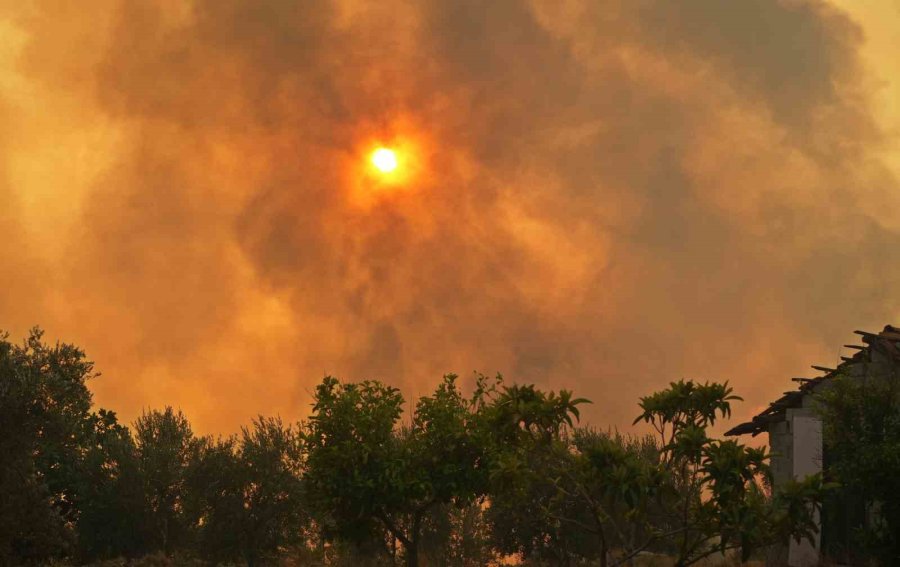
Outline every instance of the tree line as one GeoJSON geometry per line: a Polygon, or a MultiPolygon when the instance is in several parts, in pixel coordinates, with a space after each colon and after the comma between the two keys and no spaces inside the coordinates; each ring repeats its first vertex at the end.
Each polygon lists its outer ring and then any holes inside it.
{"type": "Polygon", "coordinates": [[[200,564],[270,565],[288,558],[301,565],[488,565],[513,556],[530,565],[623,565],[646,553],[666,554],[683,567],[715,554],[733,553],[745,559],[770,545],[813,535],[813,512],[823,500],[823,479],[818,475],[771,490],[768,453],[761,449],[711,437],[709,429],[728,415],[737,397],[726,383],[677,382],[639,400],[635,413],[655,434],[635,437],[579,425],[580,407],[589,402],[565,390],[555,392],[478,375],[465,391],[454,374],[445,376],[433,392],[416,400],[404,413],[405,401],[399,390],[379,381],[343,382],[328,376],[316,387],[311,415],[297,424],[260,416],[232,437],[197,436],[184,414],[171,408],[146,411],[128,428],[112,411],[93,407],[87,381],[96,375],[84,352],[71,344],[46,344],[36,328],[21,345],[0,337],[0,564],[85,563],[158,554],[200,564]]]}

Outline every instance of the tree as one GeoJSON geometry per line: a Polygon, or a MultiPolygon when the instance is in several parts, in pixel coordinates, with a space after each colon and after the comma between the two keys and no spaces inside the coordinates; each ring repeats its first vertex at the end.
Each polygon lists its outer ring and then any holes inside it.
{"type": "MultiPolygon", "coordinates": [[[[94,376],[92,364],[72,345],[45,346],[38,329],[19,347],[0,337],[0,491],[0,564],[30,564],[66,558],[84,561],[153,552],[195,551],[211,562],[271,563],[290,550],[305,550],[310,540],[333,540],[343,552],[353,549],[395,565],[398,553],[409,567],[428,562],[458,566],[488,563],[497,551],[562,565],[598,560],[604,566],[626,563],[643,549],[658,548],[673,553],[679,566],[687,566],[713,554],[739,548],[744,558],[760,547],[790,537],[810,536],[823,489],[820,476],[789,484],[772,496],[768,489],[768,456],[763,450],[709,438],[708,431],[737,398],[727,384],[680,382],[641,400],[642,420],[657,430],[659,442],[575,428],[583,400],[566,391],[544,391],[532,385],[508,386],[479,375],[472,396],[463,396],[453,375],[446,375],[431,395],[418,399],[407,423],[402,423],[403,399],[398,390],[375,381],[344,383],[326,377],[316,390],[312,416],[298,427],[286,426],[278,419],[260,417],[238,435],[224,439],[196,438],[185,416],[171,408],[146,412],[135,422],[133,435],[109,410],[92,411],[86,380],[94,376]]],[[[838,382],[822,399],[827,425],[825,441],[840,480],[858,485],[878,520],[870,534],[885,559],[896,560],[898,450],[900,381],[892,376],[875,382],[838,382]]]]}
{"type": "Polygon", "coordinates": [[[900,374],[894,366],[882,370],[872,364],[866,376],[839,375],[817,394],[817,408],[823,422],[823,435],[826,469],[841,486],[840,495],[862,502],[864,513],[853,537],[856,545],[879,559],[884,565],[900,563],[900,450],[900,374]]]}
{"type": "Polygon", "coordinates": [[[465,399],[456,387],[456,375],[447,375],[432,396],[422,397],[416,405],[410,427],[399,428],[403,399],[397,390],[374,381],[342,384],[333,378],[326,378],[316,391],[313,413],[305,427],[304,440],[307,456],[306,482],[313,501],[339,536],[359,540],[384,530],[401,546],[407,566],[419,565],[419,550],[425,521],[430,511],[442,504],[467,505],[487,490],[487,472],[478,411],[483,406],[479,389],[472,400],[465,399]]]}
{"type": "Polygon", "coordinates": [[[399,464],[394,436],[394,428],[401,415],[402,398],[397,390],[373,381],[345,384],[327,376],[316,390],[312,414],[303,427],[303,440],[306,457],[305,477],[309,502],[318,513],[318,517],[327,538],[334,536],[357,543],[369,538],[392,497],[392,485],[397,482],[396,468],[399,464]]]}
{"type": "Polygon", "coordinates": [[[572,529],[582,530],[595,537],[597,544],[597,556],[602,567],[622,564],[660,540],[672,535],[661,530],[654,522],[654,513],[659,514],[659,502],[668,487],[666,469],[660,466],[660,448],[651,437],[631,438],[599,432],[589,429],[579,429],[574,433],[571,450],[562,461],[556,482],[557,498],[575,503],[569,505],[580,511],[586,520],[560,515],[560,519],[572,529]]]}
{"type": "Polygon", "coordinates": [[[15,563],[39,562],[63,555],[73,546],[75,538],[73,527],[78,518],[77,501],[85,431],[89,429],[91,397],[85,382],[94,376],[93,365],[77,347],[66,344],[46,345],[42,340],[43,332],[35,327],[21,346],[8,342],[6,334],[0,334],[0,453],[3,457],[3,465],[0,469],[0,562],[15,563]]]}
{"type": "Polygon", "coordinates": [[[198,548],[202,557],[214,563],[224,563],[242,560],[251,566],[263,563],[273,563],[287,547],[301,543],[307,521],[302,502],[302,458],[299,433],[294,427],[285,426],[280,419],[260,417],[252,421],[252,426],[242,428],[241,436],[215,440],[204,436],[194,444],[189,466],[185,474],[185,507],[189,518],[195,519],[198,548]]]}
{"type": "Polygon", "coordinates": [[[504,443],[508,451],[497,472],[490,513],[498,546],[507,553],[516,552],[533,559],[562,565],[597,560],[600,565],[618,564],[626,561],[659,539],[649,524],[649,510],[664,483],[665,474],[659,463],[659,448],[650,438],[633,439],[586,429],[571,429],[570,414],[577,416],[577,405],[585,400],[572,400],[567,392],[545,394],[532,388],[514,387],[508,390],[510,408],[516,408],[510,416],[523,415],[521,435],[506,436],[504,443]]]}
{"type": "Polygon", "coordinates": [[[574,398],[569,391],[545,392],[532,385],[513,385],[501,389],[484,411],[484,427],[490,434],[491,481],[490,506],[487,513],[491,525],[492,539],[501,552],[567,566],[575,559],[594,557],[594,542],[562,518],[574,521],[588,520],[582,516],[584,511],[565,498],[560,498],[561,472],[570,464],[568,432],[580,415],[578,406],[589,401],[574,398]]]}
{"type": "Polygon", "coordinates": [[[485,513],[484,502],[475,501],[467,505],[441,504],[432,509],[423,521],[423,531],[420,538],[421,558],[426,565],[439,565],[445,567],[477,567],[496,564],[497,556],[491,545],[490,530],[485,513]]]}
{"type": "Polygon", "coordinates": [[[193,444],[185,474],[184,487],[185,497],[183,503],[188,518],[196,519],[196,548],[200,557],[214,564],[227,564],[242,560],[246,538],[243,533],[246,512],[244,495],[246,476],[237,451],[237,440],[234,436],[216,440],[211,437],[201,437],[193,444]]]}
{"type": "Polygon", "coordinates": [[[499,452],[490,512],[499,549],[562,565],[597,560],[603,566],[623,564],[643,550],[653,548],[675,555],[677,566],[689,565],[713,554],[739,548],[745,560],[754,550],[788,537],[808,536],[815,529],[811,512],[821,499],[821,477],[793,483],[772,498],[767,492],[768,456],[763,450],[709,438],[706,431],[719,418],[730,414],[730,403],[737,398],[726,384],[699,384],[681,381],[665,390],[641,399],[642,415],[637,418],[654,426],[660,440],[627,438],[586,429],[572,431],[572,418],[579,416],[569,393],[546,394],[528,386],[507,388],[496,406],[494,429],[506,450],[499,452]]]}
{"type": "Polygon", "coordinates": [[[169,406],[162,411],[154,410],[142,414],[134,424],[137,455],[144,484],[152,549],[163,551],[167,555],[187,542],[192,522],[185,513],[185,478],[196,442],[188,420],[180,411],[176,412],[169,406]]]}
{"type": "Polygon", "coordinates": [[[306,521],[306,516],[301,502],[302,492],[301,474],[303,462],[299,432],[291,427],[285,427],[280,419],[260,417],[253,422],[252,428],[243,427],[238,456],[244,480],[243,493],[245,514],[242,528],[243,552],[244,558],[250,567],[264,561],[273,561],[285,546],[299,544],[306,521]]]}
{"type": "Polygon", "coordinates": [[[145,551],[146,531],[146,514],[144,490],[135,444],[128,428],[119,423],[115,413],[102,409],[90,416],[91,426],[85,447],[78,503],[80,513],[77,524],[79,556],[84,560],[108,559],[122,556],[135,557],[145,551]]]}
{"type": "Polygon", "coordinates": [[[583,529],[591,520],[587,511],[576,499],[567,497],[572,491],[567,480],[560,473],[571,464],[568,442],[560,441],[552,447],[542,446],[516,452],[509,451],[497,462],[487,515],[490,525],[493,545],[503,554],[520,556],[524,559],[542,564],[566,566],[598,558],[598,548],[594,534],[583,529]]]}
{"type": "Polygon", "coordinates": [[[713,554],[739,548],[745,561],[755,549],[794,537],[811,537],[816,529],[812,511],[821,505],[822,481],[820,474],[790,483],[772,499],[767,496],[764,488],[770,484],[769,458],[764,449],[751,448],[732,440],[722,441],[709,438],[706,431],[718,418],[730,415],[732,401],[740,399],[727,384],[681,381],[671,383],[668,389],[641,398],[640,406],[643,411],[634,422],[648,422],[659,435],[663,445],[660,466],[669,473],[670,496],[665,503],[666,515],[660,527],[675,543],[676,566],[690,565],[713,554]]]}

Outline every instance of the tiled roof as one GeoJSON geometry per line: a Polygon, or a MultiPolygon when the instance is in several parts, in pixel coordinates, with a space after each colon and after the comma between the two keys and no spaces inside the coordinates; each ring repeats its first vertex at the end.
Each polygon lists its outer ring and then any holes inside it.
{"type": "Polygon", "coordinates": [[[812,391],[817,385],[842,373],[848,365],[871,361],[871,352],[873,348],[888,355],[892,359],[900,361],[900,328],[888,325],[878,334],[858,330],[853,333],[861,336],[865,346],[855,345],[843,345],[857,351],[850,357],[841,357],[842,361],[835,369],[819,366],[811,367],[825,374],[812,378],[792,378],[792,381],[800,383],[797,390],[785,392],[783,396],[771,403],[767,409],[753,417],[751,421],[740,424],[726,432],[726,436],[749,434],[754,436],[767,431],[769,423],[784,421],[786,409],[801,407],[803,397],[812,391]]]}

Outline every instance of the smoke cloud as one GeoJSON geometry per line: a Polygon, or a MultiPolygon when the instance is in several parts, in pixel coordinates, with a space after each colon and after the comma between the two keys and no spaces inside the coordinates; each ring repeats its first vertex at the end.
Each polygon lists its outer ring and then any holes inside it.
{"type": "Polygon", "coordinates": [[[835,6],[819,1],[516,0],[334,1],[240,0],[96,0],[91,8],[47,0],[0,7],[0,326],[20,336],[31,324],[85,348],[105,375],[92,385],[99,403],[131,419],[145,406],[180,405],[201,430],[231,431],[257,413],[304,417],[312,389],[325,373],[348,379],[380,378],[415,396],[429,390],[444,372],[502,372],[508,379],[573,390],[595,401],[586,418],[598,425],[626,426],[636,413],[637,398],[681,377],[729,380],[746,399],[735,418],[747,416],[816,364],[833,362],[854,328],[876,329],[900,316],[900,187],[883,155],[893,142],[873,111],[876,76],[863,61],[864,28],[835,6]],[[409,179],[389,191],[365,172],[365,155],[378,142],[408,147],[409,179]]]}

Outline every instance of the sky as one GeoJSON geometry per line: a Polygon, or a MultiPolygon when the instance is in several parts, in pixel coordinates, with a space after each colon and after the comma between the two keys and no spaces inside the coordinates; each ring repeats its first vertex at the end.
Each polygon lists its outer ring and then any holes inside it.
{"type": "Polygon", "coordinates": [[[131,422],[145,408],[180,406],[200,432],[231,432],[259,413],[297,420],[308,414],[312,390],[326,373],[346,380],[381,379],[413,397],[428,392],[444,374],[502,373],[506,380],[574,390],[595,402],[584,414],[593,425],[626,428],[637,413],[637,399],[680,378],[729,381],[746,400],[735,408],[733,422],[748,417],[792,386],[790,377],[815,375],[809,364],[834,366],[855,329],[876,330],[900,317],[900,0],[682,0],[383,0],[164,0],[0,1],[0,325],[17,341],[38,324],[49,339],[79,344],[103,375],[90,383],[97,403],[131,422]],[[396,148],[400,167],[390,180],[374,174],[367,157],[378,146],[396,148]]]}

